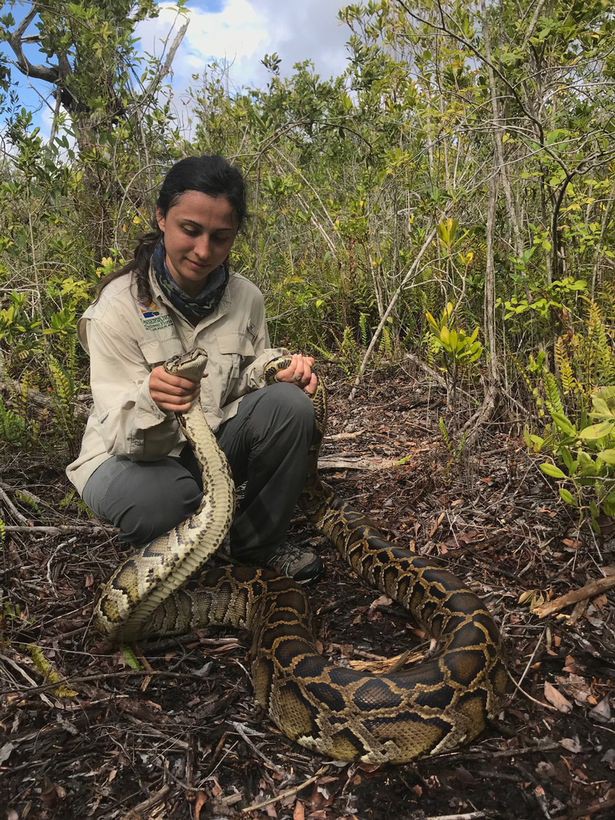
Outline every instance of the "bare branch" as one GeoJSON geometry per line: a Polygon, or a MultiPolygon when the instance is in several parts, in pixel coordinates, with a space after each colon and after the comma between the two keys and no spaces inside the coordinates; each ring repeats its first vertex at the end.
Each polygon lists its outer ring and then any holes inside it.
{"type": "Polygon", "coordinates": [[[184,37],[189,25],[189,20],[186,20],[176,35],[163,62],[160,65],[156,73],[149,83],[137,102],[141,104],[146,100],[154,95],[156,91],[166,76],[170,73],[173,61],[177,51],[184,37]]]}
{"type": "Polygon", "coordinates": [[[15,30],[8,38],[8,42],[15,55],[18,68],[24,75],[49,82],[53,84],[57,83],[60,78],[60,65],[50,66],[32,64],[27,58],[23,52],[24,34],[27,28],[36,16],[36,9],[33,9],[23,20],[15,30]]]}
{"type": "Polygon", "coordinates": [[[362,361],[349,398],[353,399],[358,385],[359,385],[370,357],[375,347],[379,340],[383,329],[389,316],[393,310],[403,290],[406,286],[410,278],[416,271],[423,256],[431,244],[436,234],[437,228],[434,226],[427,236],[422,246],[418,252],[412,264],[402,280],[390,301],[375,331],[362,361]]]}

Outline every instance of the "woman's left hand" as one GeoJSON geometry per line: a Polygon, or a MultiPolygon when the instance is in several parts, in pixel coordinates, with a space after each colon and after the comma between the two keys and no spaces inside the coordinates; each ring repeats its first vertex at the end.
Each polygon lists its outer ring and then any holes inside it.
{"type": "Polygon", "coordinates": [[[276,374],[276,381],[292,383],[305,390],[308,395],[313,395],[316,391],[318,382],[318,378],[312,369],[315,361],[313,357],[298,353],[292,355],[291,363],[288,368],[280,371],[276,374]]]}

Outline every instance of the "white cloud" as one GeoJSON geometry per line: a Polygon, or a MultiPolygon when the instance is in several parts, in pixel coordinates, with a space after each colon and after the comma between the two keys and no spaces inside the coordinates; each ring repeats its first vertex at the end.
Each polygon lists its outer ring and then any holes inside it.
{"type": "MultiPolygon", "coordinates": [[[[346,4],[346,0],[298,0],[282,3],[277,0],[225,0],[220,11],[206,11],[193,1],[189,8],[190,25],[174,61],[174,86],[181,91],[189,84],[191,74],[203,72],[213,59],[229,65],[228,74],[231,88],[264,85],[269,75],[260,62],[264,54],[277,52],[282,59],[282,74],[290,73],[295,62],[311,59],[319,73],[327,77],[341,73],[346,63],[345,42],[349,31],[337,20],[337,10],[346,4]]],[[[172,7],[162,3],[159,18],[142,22],[137,30],[143,50],[160,56],[162,43],[174,23],[176,29],[181,23],[172,7]]]]}
{"type": "Polygon", "coordinates": [[[317,71],[325,76],[342,73],[346,65],[346,53],[345,44],[350,32],[337,18],[337,11],[347,5],[348,0],[294,0],[294,2],[281,3],[277,0],[252,0],[252,5],[259,10],[267,20],[270,32],[275,24],[273,35],[277,46],[269,50],[278,52],[283,59],[286,70],[290,71],[293,63],[309,59],[315,63],[317,71]]]}

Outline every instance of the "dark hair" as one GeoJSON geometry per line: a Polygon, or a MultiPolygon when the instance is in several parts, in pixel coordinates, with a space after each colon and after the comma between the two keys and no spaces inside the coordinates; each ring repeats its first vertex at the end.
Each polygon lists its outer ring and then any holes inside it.
{"type": "MultiPolygon", "coordinates": [[[[247,217],[246,188],[242,172],[219,154],[187,157],[177,162],[165,176],[157,198],[156,205],[164,217],[185,191],[197,191],[212,196],[225,196],[232,206],[240,228],[247,217]]],[[[154,220],[153,230],[140,237],[132,260],[121,268],[108,274],[101,279],[98,288],[98,296],[106,285],[120,276],[134,272],[136,276],[138,299],[145,304],[149,304],[152,300],[149,276],[150,261],[155,247],[163,233],[154,220]]]]}

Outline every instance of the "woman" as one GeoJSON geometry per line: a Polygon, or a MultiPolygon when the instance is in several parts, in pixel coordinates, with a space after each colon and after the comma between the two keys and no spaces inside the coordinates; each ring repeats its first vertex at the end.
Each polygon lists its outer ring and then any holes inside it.
{"type": "Polygon", "coordinates": [[[78,459],[68,466],[66,474],[95,513],[120,528],[123,539],[139,546],[169,530],[197,509],[202,493],[200,469],[174,415],[186,411],[199,395],[207,419],[229,461],[236,485],[246,482],[245,492],[230,532],[231,554],[244,563],[271,567],[306,584],[319,578],[323,565],[317,555],[285,543],[286,529],[305,480],[314,419],[311,398],[317,386],[312,357],[295,354],[289,367],[277,373],[277,383],[265,387],[264,366],[287,350],[269,347],[262,294],[255,285],[229,269],[229,254],[246,214],[245,183],[239,170],[217,155],[185,158],[171,168],[158,195],[156,215],[157,229],[142,239],[130,264],[102,279],[98,298],[87,310],[78,325],[79,338],[90,356],[91,386],[94,403],[78,459]],[[161,364],[171,356],[199,345],[210,354],[205,378],[199,384],[167,373],[161,364]]]}

